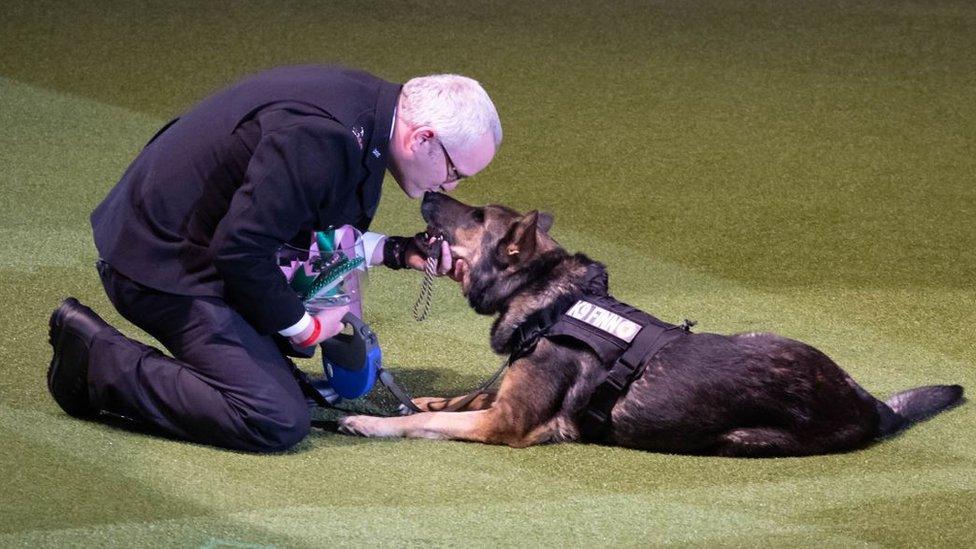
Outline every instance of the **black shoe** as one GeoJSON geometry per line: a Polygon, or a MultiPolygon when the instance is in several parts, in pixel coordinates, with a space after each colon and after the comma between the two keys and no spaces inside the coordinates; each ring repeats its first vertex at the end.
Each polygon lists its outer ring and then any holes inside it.
{"type": "Polygon", "coordinates": [[[110,326],[89,308],[81,304],[76,299],[68,297],[52,314],[50,320],[49,341],[53,348],[53,355],[47,375],[49,390],[55,400],[66,413],[78,417],[88,417],[98,413],[90,401],[89,393],[88,374],[89,351],[96,333],[110,326]]]}

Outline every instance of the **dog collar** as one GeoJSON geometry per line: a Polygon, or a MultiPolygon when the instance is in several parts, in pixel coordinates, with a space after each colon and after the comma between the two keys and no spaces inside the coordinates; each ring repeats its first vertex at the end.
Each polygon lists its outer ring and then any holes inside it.
{"type": "Polygon", "coordinates": [[[511,354],[510,363],[520,357],[530,353],[539,341],[582,296],[607,296],[608,276],[605,268],[600,263],[592,262],[587,264],[586,272],[581,282],[579,291],[562,295],[548,306],[532,313],[515,329],[505,347],[511,354]]]}

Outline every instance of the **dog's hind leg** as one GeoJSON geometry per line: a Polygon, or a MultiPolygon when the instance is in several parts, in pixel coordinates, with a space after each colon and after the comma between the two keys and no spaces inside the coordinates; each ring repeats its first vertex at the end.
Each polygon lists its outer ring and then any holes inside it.
{"type": "MultiPolygon", "coordinates": [[[[464,400],[468,395],[462,395],[462,396],[450,398],[434,397],[421,397],[415,398],[411,401],[422,411],[442,411],[464,400]]],[[[483,410],[489,408],[492,404],[497,396],[497,391],[479,393],[472,401],[455,411],[468,411],[483,410]]]]}
{"type": "Polygon", "coordinates": [[[737,428],[722,434],[713,448],[715,454],[730,457],[770,457],[815,455],[850,450],[861,446],[869,439],[870,431],[865,425],[852,423],[846,425],[829,427],[823,426],[817,431],[789,431],[781,428],[767,427],[737,428]]]}
{"type": "Polygon", "coordinates": [[[811,453],[806,445],[793,433],[780,428],[766,427],[754,427],[733,429],[721,435],[714,449],[716,455],[731,457],[775,457],[780,456],[803,455],[811,453]]]}

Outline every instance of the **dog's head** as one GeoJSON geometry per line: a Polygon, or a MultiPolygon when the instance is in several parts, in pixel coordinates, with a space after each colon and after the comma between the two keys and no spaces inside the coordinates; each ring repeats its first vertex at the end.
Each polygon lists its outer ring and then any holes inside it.
{"type": "Polygon", "coordinates": [[[523,215],[512,209],[501,205],[470,206],[440,193],[427,192],[420,209],[430,231],[444,236],[456,261],[451,277],[460,283],[463,293],[474,310],[481,314],[495,314],[520,286],[526,282],[526,269],[541,253],[559,246],[547,235],[553,221],[550,215],[535,210],[523,215]]]}

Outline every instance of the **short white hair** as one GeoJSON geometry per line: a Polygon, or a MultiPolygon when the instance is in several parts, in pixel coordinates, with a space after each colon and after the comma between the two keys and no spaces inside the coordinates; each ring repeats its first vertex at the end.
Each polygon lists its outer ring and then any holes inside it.
{"type": "Polygon", "coordinates": [[[488,94],[476,80],[455,74],[441,74],[412,78],[403,85],[397,113],[410,127],[430,126],[447,148],[465,149],[477,142],[481,137],[490,132],[493,137],[495,148],[499,148],[502,138],[502,130],[498,114],[488,94]]]}

